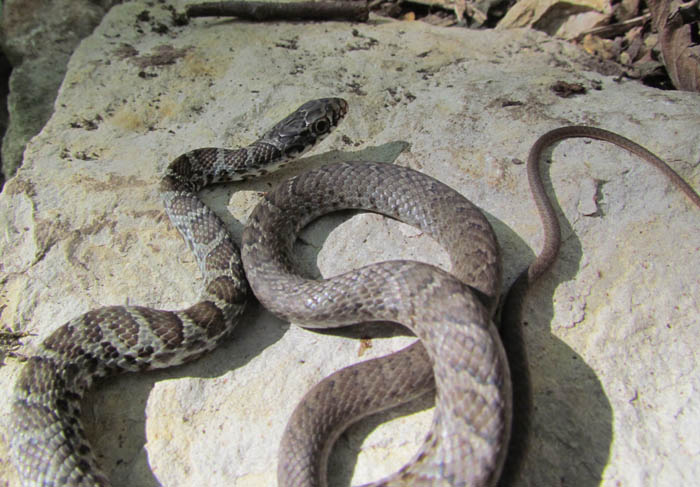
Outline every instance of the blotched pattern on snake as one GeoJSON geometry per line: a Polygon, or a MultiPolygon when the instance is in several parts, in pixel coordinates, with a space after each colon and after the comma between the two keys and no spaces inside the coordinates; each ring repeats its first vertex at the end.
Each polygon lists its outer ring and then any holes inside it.
{"type": "Polygon", "coordinates": [[[95,379],[124,371],[140,371],[177,365],[190,361],[213,349],[233,329],[249,298],[249,291],[242,268],[239,250],[221,220],[196,195],[200,189],[212,183],[239,180],[271,171],[303,153],[331,132],[346,113],[347,105],[343,99],[329,98],[307,102],[248,147],[235,150],[212,148],[196,149],[177,158],[169,165],[159,190],[166,212],[193,252],[205,280],[198,303],[182,311],[166,311],[134,306],[113,306],[92,310],[62,325],[40,344],[39,348],[24,367],[16,384],[11,423],[11,452],[24,486],[50,487],[69,486],[108,486],[109,481],[99,468],[84,433],[80,418],[80,398],[95,379]]]}

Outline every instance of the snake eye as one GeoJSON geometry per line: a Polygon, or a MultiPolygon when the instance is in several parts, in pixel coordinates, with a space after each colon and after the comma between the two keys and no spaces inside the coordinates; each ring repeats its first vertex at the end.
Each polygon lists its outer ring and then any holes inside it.
{"type": "Polygon", "coordinates": [[[324,118],[317,120],[313,125],[313,130],[315,134],[322,134],[328,132],[331,126],[330,122],[325,118],[324,118]]]}

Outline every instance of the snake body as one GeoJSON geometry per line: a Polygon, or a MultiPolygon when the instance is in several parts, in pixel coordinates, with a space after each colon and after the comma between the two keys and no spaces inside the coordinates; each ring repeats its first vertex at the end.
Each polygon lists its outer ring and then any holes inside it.
{"type": "Polygon", "coordinates": [[[346,113],[347,105],[343,99],[331,98],[307,102],[248,147],[235,150],[208,148],[194,150],[177,158],[169,165],[159,190],[166,212],[193,252],[205,280],[198,303],[182,311],[165,311],[142,307],[114,306],[92,310],[62,325],[40,344],[39,349],[23,368],[15,386],[11,425],[11,453],[24,486],[56,487],[109,486],[109,481],[99,468],[84,433],[80,418],[80,398],[95,379],[125,371],[140,371],[177,365],[190,361],[213,349],[234,327],[248,300],[249,292],[240,260],[240,252],[221,220],[197,196],[198,190],[212,183],[244,179],[270,171],[303,153],[330,133],[346,113]]]}
{"type": "MultiPolygon", "coordinates": [[[[167,213],[192,250],[206,281],[199,303],[183,311],[163,311],[140,307],[110,307],[93,310],[63,325],[41,343],[37,354],[26,363],[16,384],[11,425],[11,452],[24,486],[108,486],[109,481],[99,469],[80,424],[80,398],[95,378],[123,371],[138,371],[183,363],[211,350],[234,326],[249,296],[242,266],[258,299],[276,314],[311,327],[339,326],[360,321],[385,320],[399,322],[414,330],[420,341],[404,350],[338,371],[313,388],[297,407],[283,436],[278,471],[280,486],[323,486],[326,482],[326,461],[333,442],[356,419],[436,389],[436,410],[431,431],[413,461],[392,476],[373,485],[496,485],[503,465],[509,436],[512,400],[508,361],[492,319],[497,304],[501,281],[500,251],[491,227],[478,208],[450,188],[425,175],[409,169],[373,163],[341,164],[316,170],[288,180],[267,195],[253,213],[244,232],[242,258],[222,223],[195,194],[205,185],[262,174],[300,154],[330,132],[344,116],[348,106],[341,98],[309,101],[249,147],[233,151],[212,148],[195,150],[172,161],[159,188],[167,213]],[[349,207],[379,212],[416,226],[437,239],[451,255],[452,273],[411,261],[383,262],[323,281],[306,280],[294,271],[290,249],[300,229],[321,214],[349,207]]],[[[531,151],[528,174],[537,181],[540,153],[548,144],[565,137],[592,136],[619,143],[606,132],[587,132],[579,127],[566,127],[553,138],[546,133],[531,151]]],[[[556,258],[556,250],[540,255],[537,275],[524,271],[506,299],[506,307],[523,297],[524,291],[556,258]]],[[[546,227],[553,228],[552,217],[537,204],[546,227]]],[[[699,207],[700,199],[686,183],[687,193],[699,207]]],[[[535,196],[548,201],[543,189],[533,188],[535,196]]]]}
{"type": "MultiPolygon", "coordinates": [[[[401,404],[435,388],[436,406],[431,429],[414,459],[397,472],[370,486],[493,486],[499,480],[508,444],[512,410],[516,415],[514,442],[520,450],[527,446],[524,426],[529,418],[528,385],[515,381],[516,397],[512,396],[509,365],[526,382],[527,360],[510,342],[507,360],[492,318],[501,284],[500,250],[492,230],[480,210],[458,193],[426,175],[402,167],[364,162],[338,164],[311,171],[286,181],[265,196],[251,216],[243,234],[242,259],[251,288],[261,303],[278,316],[310,328],[328,328],[369,321],[394,321],[409,327],[420,340],[400,352],[341,369],[315,386],[296,407],[283,435],[278,465],[279,487],[324,487],[327,482],[327,460],[334,441],[351,424],[364,416],[401,404]],[[426,264],[407,261],[382,262],[321,281],[302,278],[292,265],[292,246],[301,228],[322,214],[343,209],[360,209],[377,212],[415,226],[436,239],[451,256],[451,275],[426,264]]],[[[663,161],[637,144],[612,132],[585,126],[568,126],[545,133],[531,148],[527,167],[529,180],[545,230],[545,246],[532,264],[519,275],[505,298],[502,327],[508,344],[519,331],[519,308],[526,291],[555,261],[561,241],[558,221],[540,178],[539,163],[543,150],[558,141],[578,136],[605,140],[626,149],[658,168],[700,208],[700,196],[663,161]]]]}
{"type": "Polygon", "coordinates": [[[320,168],[283,183],[265,197],[252,214],[243,235],[242,258],[251,287],[261,303],[277,315],[308,327],[329,327],[369,321],[393,321],[407,326],[419,337],[420,342],[394,354],[336,372],[308,394],[294,412],[283,439],[278,470],[279,486],[325,485],[327,454],[335,438],[348,424],[360,417],[400,403],[435,388],[437,397],[433,425],[424,445],[411,463],[391,477],[373,485],[491,485],[497,480],[503,461],[510,425],[510,380],[507,362],[497,331],[490,318],[500,292],[501,274],[500,251],[491,227],[479,209],[454,190],[422,173],[396,166],[370,163],[346,163],[320,168]],[[301,278],[291,266],[291,250],[299,229],[322,213],[347,208],[375,211],[413,225],[434,237],[450,253],[453,275],[426,264],[409,261],[382,262],[322,281],[301,278]]]}

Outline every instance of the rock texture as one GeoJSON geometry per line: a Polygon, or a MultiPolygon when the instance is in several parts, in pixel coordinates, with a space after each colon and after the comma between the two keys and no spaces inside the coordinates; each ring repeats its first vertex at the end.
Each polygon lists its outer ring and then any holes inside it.
{"type": "Polygon", "coordinates": [[[8,99],[10,122],[2,144],[2,176],[10,178],[21,164],[23,152],[29,139],[38,133],[52,114],[56,94],[65,74],[67,62],[78,43],[94,29],[108,8],[118,0],[6,0],[0,18],[0,42],[13,67],[10,79],[10,92],[8,99]]]}
{"type": "MultiPolygon", "coordinates": [[[[167,24],[170,13],[163,5],[132,2],[113,8],[72,57],[50,121],[27,148],[24,165],[0,195],[1,326],[31,333],[20,352],[27,354],[55,327],[90,308],[122,302],[175,309],[194,302],[200,280],[192,257],[163,213],[155,188],[168,161],[194,147],[244,145],[305,100],[322,96],[344,96],[352,106],[346,122],[313,154],[278,176],[205,191],[204,197],[238,236],[257,199],[281,178],[315,166],[341,160],[376,160],[420,169],[459,190],[486,210],[503,245],[507,283],[530,261],[541,242],[541,231],[521,163],[535,139],[546,130],[569,123],[586,123],[612,129],[641,142],[664,158],[696,187],[700,187],[698,97],[694,94],[662,92],[587,71],[588,58],[571,46],[530,31],[480,32],[374,19],[369,24],[325,23],[260,24],[208,18],[170,29],[166,37],[134,28],[141,11],[167,24]],[[562,99],[549,89],[555,81],[579,82],[589,89],[585,95],[562,99]]],[[[698,430],[700,373],[695,351],[700,347],[697,291],[700,271],[698,212],[654,170],[612,146],[579,140],[562,142],[551,153],[550,179],[565,218],[563,252],[551,274],[530,293],[524,317],[535,401],[531,450],[519,485],[687,485],[700,475],[698,430]]],[[[104,380],[84,401],[85,421],[103,464],[116,486],[274,486],[277,448],[286,420],[303,393],[319,380],[340,367],[396,349],[412,339],[372,328],[339,335],[307,332],[253,305],[230,341],[202,360],[176,369],[104,380]]],[[[422,259],[446,266],[447,257],[433,242],[413,229],[372,215],[341,214],[322,219],[304,234],[297,247],[308,272],[329,275],[369,262],[398,257],[422,259]]],[[[429,400],[358,425],[342,436],[332,460],[331,475],[337,485],[355,484],[380,477],[410,459],[430,422],[429,400]]],[[[0,459],[8,458],[9,393],[0,397],[0,459]]],[[[0,370],[0,388],[9,392],[22,364],[10,359],[0,370]]],[[[0,460],[0,475],[9,487],[19,485],[15,471],[5,460],[0,460]]]]}

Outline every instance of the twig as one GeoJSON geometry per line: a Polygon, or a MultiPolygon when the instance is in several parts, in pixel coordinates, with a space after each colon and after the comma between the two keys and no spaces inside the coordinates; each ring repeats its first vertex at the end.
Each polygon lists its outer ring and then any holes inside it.
{"type": "Polygon", "coordinates": [[[369,9],[365,4],[333,2],[315,2],[273,3],[237,1],[227,1],[223,2],[212,2],[190,5],[186,7],[186,13],[188,17],[220,16],[233,16],[244,19],[258,21],[281,20],[330,20],[367,21],[369,16],[369,9]]]}
{"type": "Polygon", "coordinates": [[[581,33],[577,37],[578,41],[588,34],[595,35],[602,38],[608,38],[617,36],[633,28],[644,24],[647,20],[651,18],[651,14],[649,13],[621,22],[605,26],[594,28],[581,33]]]}

